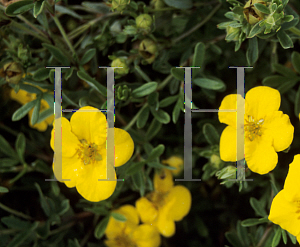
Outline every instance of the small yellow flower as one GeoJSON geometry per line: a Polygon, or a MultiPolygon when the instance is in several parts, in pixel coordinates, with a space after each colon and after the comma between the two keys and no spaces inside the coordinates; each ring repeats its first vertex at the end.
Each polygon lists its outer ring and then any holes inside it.
{"type": "MultiPolygon", "coordinates": [[[[260,174],[265,174],[274,169],[278,161],[278,156],[276,152],[282,151],[289,147],[293,139],[294,129],[290,122],[288,115],[283,114],[279,109],[281,99],[278,91],[269,87],[263,86],[252,88],[246,95],[245,100],[245,108],[244,125],[236,127],[236,112],[218,112],[219,121],[228,125],[224,130],[221,136],[220,143],[220,156],[222,160],[234,162],[238,160],[245,159],[250,170],[260,174]],[[237,148],[236,144],[237,136],[237,130],[241,130],[244,128],[244,137],[245,157],[237,157],[237,148]]],[[[241,95],[231,94],[224,98],[219,109],[237,109],[237,105],[244,101],[241,95]]]]}
{"type": "Polygon", "coordinates": [[[154,176],[154,191],[136,201],[136,207],[139,214],[142,222],[150,224],[156,227],[162,236],[167,237],[172,237],[175,233],[175,221],[181,221],[183,217],[187,215],[190,210],[191,204],[191,194],[189,190],[185,187],[180,185],[174,186],[173,181],[172,173],[168,169],[163,169],[160,174],[156,173],[154,176]]]}
{"type": "MultiPolygon", "coordinates": [[[[16,101],[23,105],[27,104],[27,103],[32,101],[36,99],[37,98],[35,93],[30,93],[24,90],[20,89],[17,94],[13,89],[12,89],[10,93],[11,98],[16,101]]],[[[46,130],[49,125],[53,123],[54,118],[54,114],[50,116],[46,119],[45,120],[40,122],[33,125],[32,125],[31,121],[31,117],[33,113],[33,109],[31,109],[28,113],[29,119],[29,123],[30,127],[34,128],[40,131],[46,131],[46,130]]],[[[47,102],[43,99],[41,100],[40,109],[40,113],[50,108],[50,107],[47,102]]],[[[44,92],[47,90],[41,89],[43,88],[37,87],[44,92]]]]}
{"type": "Polygon", "coordinates": [[[183,170],[183,166],[184,162],[183,159],[177,156],[172,156],[166,160],[162,160],[162,164],[166,164],[177,169],[173,170],[171,170],[171,171],[174,176],[178,176],[182,171],[183,170]]]}
{"type": "Polygon", "coordinates": [[[108,223],[105,233],[108,239],[109,240],[105,240],[105,244],[109,247],[156,247],[160,246],[161,239],[157,229],[153,226],[147,224],[143,224],[139,225],[139,219],[138,214],[135,207],[131,205],[125,205],[114,211],[115,212],[123,215],[127,218],[125,222],[117,221],[111,216],[108,223]]]}
{"type": "Polygon", "coordinates": [[[284,189],[279,192],[273,199],[270,211],[269,220],[276,224],[280,225],[280,227],[286,230],[292,234],[297,237],[298,242],[300,243],[300,190],[299,192],[300,184],[299,176],[300,172],[300,155],[296,155],[293,161],[290,165],[288,174],[285,181],[284,189]]]}
{"type": "MultiPolygon", "coordinates": [[[[104,200],[111,196],[115,189],[116,185],[116,181],[98,181],[98,179],[107,179],[106,154],[107,123],[105,115],[101,112],[88,112],[80,110],[96,110],[96,108],[86,106],[81,108],[71,116],[70,121],[63,117],[61,118],[62,130],[62,167],[61,174],[55,174],[56,178],[69,179],[72,181],[62,181],[70,188],[76,186],[77,191],[86,199],[94,202],[104,200]]],[[[116,127],[114,131],[115,157],[115,167],[119,167],[127,162],[133,154],[134,146],[133,140],[127,132],[116,127]]],[[[51,138],[50,145],[54,151],[54,127],[51,134],[51,138]]]]}

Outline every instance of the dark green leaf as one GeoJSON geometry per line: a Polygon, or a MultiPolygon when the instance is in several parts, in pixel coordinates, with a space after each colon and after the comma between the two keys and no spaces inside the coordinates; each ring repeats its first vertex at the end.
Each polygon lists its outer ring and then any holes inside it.
{"type": "Polygon", "coordinates": [[[51,189],[54,195],[58,196],[60,192],[60,189],[58,185],[57,181],[51,181],[50,183],[51,189]]]}
{"type": "Polygon", "coordinates": [[[272,65],[275,71],[286,77],[291,78],[296,76],[294,72],[290,69],[280,64],[274,64],[272,65]]]}
{"type": "Polygon", "coordinates": [[[170,122],[170,118],[169,114],[161,109],[158,109],[158,111],[155,111],[154,107],[150,107],[151,112],[156,119],[160,122],[164,124],[168,124],[170,122]]]}
{"type": "Polygon", "coordinates": [[[253,39],[249,39],[248,44],[248,48],[246,54],[248,65],[251,66],[257,61],[259,54],[257,38],[255,37],[251,38],[253,39]]]}
{"type": "Polygon", "coordinates": [[[165,149],[165,146],[162,144],[160,144],[152,150],[147,160],[147,162],[153,161],[156,158],[160,157],[163,153],[165,149]]]}
{"type": "Polygon", "coordinates": [[[220,90],[225,88],[226,86],[222,81],[216,80],[205,78],[197,78],[193,80],[193,83],[203,88],[213,90],[220,90]]]}
{"type": "Polygon", "coordinates": [[[219,144],[220,139],[220,135],[219,134],[213,125],[209,123],[207,123],[203,125],[203,133],[208,143],[212,145],[217,144],[219,144]]]}
{"type": "MultiPolygon", "coordinates": [[[[0,186],[0,193],[6,193],[10,191],[5,187],[1,186],[0,186]]],[[[3,219],[2,217],[1,221],[3,219]]]]}
{"type": "Polygon", "coordinates": [[[44,5],[46,0],[39,0],[41,1],[37,1],[34,3],[33,14],[36,19],[38,15],[43,11],[44,5]]]}
{"type": "MultiPolygon", "coordinates": [[[[8,158],[4,158],[0,159],[1,168],[2,167],[10,167],[15,165],[19,163],[19,160],[8,158]]],[[[16,158],[15,152],[14,154],[14,158],[16,158]]],[[[1,151],[1,147],[0,149],[1,151]]]]}
{"type": "Polygon", "coordinates": [[[7,155],[13,158],[16,158],[16,154],[15,152],[10,145],[1,134],[0,137],[0,149],[2,153],[7,155]]]}
{"type": "Polygon", "coordinates": [[[263,217],[267,215],[266,211],[265,210],[261,204],[261,202],[256,199],[257,198],[251,197],[250,200],[250,204],[254,210],[256,214],[263,217]]]}
{"type": "Polygon", "coordinates": [[[181,81],[184,81],[185,70],[182,68],[172,68],[171,70],[171,74],[174,75],[172,76],[181,81]]]}
{"type": "Polygon", "coordinates": [[[163,169],[176,170],[176,168],[174,167],[162,165],[161,163],[157,162],[149,162],[146,164],[150,167],[161,169],[163,169]]]}
{"type": "Polygon", "coordinates": [[[146,96],[150,94],[156,90],[158,84],[156,83],[158,82],[149,82],[137,88],[132,91],[132,97],[137,98],[146,96]]]}
{"type": "Polygon", "coordinates": [[[49,78],[49,71],[50,73],[49,69],[43,68],[38,69],[34,74],[33,77],[34,80],[39,81],[43,81],[49,78]]]}
{"type": "Polygon", "coordinates": [[[137,171],[139,172],[135,173],[131,176],[134,187],[138,190],[139,190],[141,198],[143,195],[144,197],[145,184],[143,176],[142,171],[137,171]]]}
{"type": "Polygon", "coordinates": [[[41,101],[42,95],[40,94],[37,99],[35,106],[32,113],[31,120],[31,124],[34,125],[37,123],[39,116],[41,101]]]}
{"type": "Polygon", "coordinates": [[[291,234],[287,231],[288,234],[293,244],[296,244],[297,242],[297,240],[295,236],[291,234]]]}
{"type": "Polygon", "coordinates": [[[297,118],[299,118],[300,108],[300,85],[296,94],[295,102],[295,106],[294,111],[297,118]]]}
{"type": "Polygon", "coordinates": [[[283,229],[281,229],[281,233],[284,244],[287,244],[287,235],[285,230],[283,229]]]}
{"type": "Polygon", "coordinates": [[[106,216],[105,218],[100,221],[96,227],[94,233],[95,238],[98,239],[102,238],[104,234],[109,221],[109,216],[106,216]]]}
{"type": "Polygon", "coordinates": [[[285,79],[285,83],[284,83],[277,88],[278,91],[282,94],[286,93],[287,92],[295,86],[300,79],[300,78],[296,78],[298,77],[291,79],[287,80],[287,78],[285,79]]]}
{"type": "Polygon", "coordinates": [[[292,57],[292,62],[294,69],[298,72],[296,73],[300,74],[300,53],[294,51],[292,54],[291,59],[292,57]]]}
{"type": "Polygon", "coordinates": [[[262,83],[264,86],[268,86],[273,88],[277,88],[281,85],[286,81],[286,77],[281,76],[277,75],[273,75],[275,76],[269,76],[263,79],[262,83]]]}
{"type": "Polygon", "coordinates": [[[239,247],[243,246],[240,240],[236,234],[232,232],[226,232],[225,235],[226,239],[231,243],[233,247],[239,247]]]}
{"type": "Polygon", "coordinates": [[[178,100],[175,105],[173,109],[172,116],[172,120],[175,125],[178,120],[180,114],[181,104],[181,100],[178,99],[178,100]]]}
{"type": "Polygon", "coordinates": [[[193,58],[192,67],[200,67],[204,64],[203,63],[205,56],[205,47],[204,43],[200,42],[196,44],[195,49],[194,55],[193,58]]]}
{"type": "Polygon", "coordinates": [[[83,18],[74,11],[69,8],[57,4],[56,6],[55,4],[55,10],[56,12],[60,12],[60,13],[69,15],[73,17],[81,20],[83,18]]]}
{"type": "Polygon", "coordinates": [[[31,223],[20,219],[12,215],[9,216],[1,218],[1,222],[5,224],[8,228],[14,229],[23,230],[30,228],[31,224],[31,223]]]}
{"type": "Polygon", "coordinates": [[[67,80],[71,77],[74,70],[74,67],[70,67],[72,68],[66,69],[66,72],[64,76],[65,80],[67,80]]]}
{"type": "Polygon", "coordinates": [[[28,84],[26,84],[22,83],[24,84],[19,84],[20,88],[21,89],[26,91],[30,93],[32,93],[39,94],[43,92],[38,88],[35,86],[28,84]]]}
{"type": "Polygon", "coordinates": [[[127,220],[127,218],[123,215],[119,213],[115,212],[112,212],[111,215],[115,220],[122,222],[126,222],[127,220]]]}
{"type": "Polygon", "coordinates": [[[139,128],[143,128],[146,124],[148,120],[149,116],[149,107],[145,107],[141,112],[141,113],[138,118],[137,121],[137,127],[139,128]]]}
{"type": "Polygon", "coordinates": [[[174,103],[178,98],[178,96],[176,95],[174,96],[172,96],[165,98],[159,102],[159,107],[161,108],[166,107],[174,103]]]}
{"type": "Polygon", "coordinates": [[[155,92],[151,93],[148,97],[148,102],[149,106],[154,107],[155,110],[158,110],[159,105],[159,101],[158,100],[159,96],[158,92],[155,92]]]}
{"type": "Polygon", "coordinates": [[[17,152],[21,162],[23,162],[24,158],[24,156],[26,145],[26,141],[25,137],[23,133],[19,133],[15,144],[15,148],[17,152]]]}
{"type": "Polygon", "coordinates": [[[279,243],[281,239],[281,228],[279,227],[277,227],[275,234],[273,238],[272,245],[272,247],[274,247],[278,246],[279,243]]]}
{"type": "Polygon", "coordinates": [[[96,54],[96,49],[94,48],[89,49],[86,53],[85,53],[81,59],[80,64],[80,65],[84,65],[90,61],[96,54]]]}
{"type": "Polygon", "coordinates": [[[156,134],[160,131],[162,124],[154,118],[151,123],[147,131],[146,136],[146,140],[150,141],[156,134]]]}
{"type": "Polygon", "coordinates": [[[42,46],[46,48],[56,59],[61,64],[64,66],[68,66],[70,65],[70,61],[68,60],[60,49],[52,45],[45,43],[43,43],[42,46]]]}
{"type": "Polygon", "coordinates": [[[45,120],[49,117],[53,115],[54,115],[54,111],[53,108],[49,108],[39,113],[39,115],[37,123],[43,122],[45,120]]]}
{"type": "Polygon", "coordinates": [[[247,227],[257,225],[262,223],[262,222],[258,220],[260,219],[255,218],[251,218],[249,219],[243,220],[241,224],[243,227],[247,227]]]}
{"type": "Polygon", "coordinates": [[[256,9],[265,14],[270,14],[270,11],[268,7],[260,3],[256,3],[253,5],[257,8],[256,9]]]}
{"type": "Polygon", "coordinates": [[[62,215],[66,213],[69,209],[70,207],[70,203],[68,199],[65,199],[61,201],[60,208],[58,214],[58,215],[62,215]]]}
{"type": "Polygon", "coordinates": [[[68,247],[81,247],[77,239],[71,240],[72,239],[68,239],[68,247]]]}
{"type": "Polygon", "coordinates": [[[139,161],[141,162],[136,162],[130,165],[128,169],[127,167],[126,174],[128,175],[132,175],[141,170],[141,169],[145,164],[145,162],[143,161],[139,161]]]}
{"type": "Polygon", "coordinates": [[[5,14],[9,16],[15,16],[19,14],[21,14],[33,8],[34,4],[33,5],[33,0],[25,0],[21,1],[15,2],[9,5],[5,10],[5,14]]]}
{"type": "Polygon", "coordinates": [[[244,244],[244,246],[250,246],[250,240],[248,234],[247,229],[241,225],[241,221],[239,220],[237,223],[237,233],[239,238],[244,244]]]}
{"type": "Polygon", "coordinates": [[[107,95],[107,89],[96,80],[88,75],[83,69],[82,71],[78,71],[77,74],[78,77],[83,80],[87,83],[93,88],[101,94],[106,97],[107,95]]]}
{"type": "Polygon", "coordinates": [[[277,37],[282,47],[285,49],[293,48],[293,43],[290,37],[284,32],[286,31],[280,30],[281,31],[277,32],[277,37]]]}
{"type": "Polygon", "coordinates": [[[40,198],[41,208],[42,206],[43,210],[47,216],[50,216],[51,212],[51,208],[47,200],[43,194],[41,189],[39,185],[40,184],[35,183],[35,187],[37,188],[40,198]]]}
{"type": "Polygon", "coordinates": [[[191,0],[164,0],[164,1],[168,6],[180,9],[189,9],[193,7],[193,1],[191,0]]]}
{"type": "Polygon", "coordinates": [[[265,27],[263,26],[262,28],[259,24],[262,22],[259,22],[255,24],[251,29],[249,33],[248,38],[250,39],[257,35],[257,34],[261,34],[259,33],[263,32],[263,31],[265,27]]]}

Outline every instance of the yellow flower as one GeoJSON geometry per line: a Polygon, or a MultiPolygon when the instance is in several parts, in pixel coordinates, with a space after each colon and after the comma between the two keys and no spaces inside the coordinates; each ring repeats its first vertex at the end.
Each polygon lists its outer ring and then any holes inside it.
{"type": "MultiPolygon", "coordinates": [[[[23,105],[27,104],[27,103],[36,99],[37,98],[35,93],[30,93],[24,90],[20,89],[17,94],[12,88],[10,95],[12,99],[18,102],[23,105]]],[[[47,129],[48,125],[52,124],[54,119],[54,114],[50,116],[44,120],[39,123],[32,125],[31,121],[31,117],[33,113],[33,109],[32,109],[28,112],[29,118],[29,123],[30,127],[34,128],[40,131],[44,131],[47,129]]],[[[42,98],[40,105],[40,113],[50,108],[50,107],[47,102],[43,99],[42,98]]],[[[37,87],[41,90],[45,92],[47,90],[41,89],[43,88],[37,87]]]]}
{"type": "Polygon", "coordinates": [[[183,159],[177,156],[172,156],[166,160],[162,160],[162,164],[166,164],[177,169],[173,170],[171,170],[172,174],[175,176],[179,175],[182,171],[183,170],[183,166],[184,162],[183,159]]]}
{"type": "MultiPolygon", "coordinates": [[[[293,139],[294,127],[291,125],[289,117],[278,110],[279,108],[281,99],[278,91],[269,87],[264,86],[260,86],[252,89],[246,94],[245,101],[245,107],[244,126],[238,126],[238,131],[244,129],[245,140],[244,143],[245,159],[250,170],[260,174],[265,174],[274,169],[278,160],[277,152],[284,150],[289,147],[293,139]]],[[[237,157],[237,150],[236,141],[237,139],[236,112],[218,112],[220,122],[229,125],[224,130],[221,136],[220,143],[220,156],[223,161],[234,161],[244,159],[241,155],[237,157]]],[[[240,95],[232,94],[225,97],[221,103],[220,110],[225,109],[237,109],[237,105],[245,100],[240,95]]]]}
{"type": "Polygon", "coordinates": [[[147,224],[143,224],[139,225],[139,218],[137,213],[136,208],[131,205],[125,205],[114,211],[115,212],[123,215],[127,218],[125,222],[117,221],[111,216],[108,223],[105,233],[108,239],[109,240],[105,240],[105,244],[109,247],[156,247],[160,246],[161,239],[157,229],[153,226],[147,224]]]}
{"type": "Polygon", "coordinates": [[[299,176],[300,170],[300,155],[296,155],[293,161],[290,165],[288,174],[285,181],[284,189],[279,192],[273,199],[270,211],[269,220],[276,224],[280,225],[281,227],[297,237],[298,242],[300,243],[300,190],[299,192],[300,184],[299,176]]]}
{"type": "Polygon", "coordinates": [[[136,207],[139,214],[142,222],[150,224],[156,227],[162,236],[167,237],[172,237],[175,233],[175,221],[179,221],[183,219],[183,217],[187,215],[190,209],[191,205],[191,195],[189,190],[185,187],[180,185],[174,186],[172,174],[170,171],[171,170],[163,169],[160,174],[155,173],[154,178],[154,191],[136,201],[136,207]]]}
{"type": "MultiPolygon", "coordinates": [[[[98,179],[107,179],[106,154],[106,136],[107,124],[105,115],[101,112],[88,112],[80,110],[98,110],[90,106],[86,106],[81,108],[71,116],[70,121],[63,117],[61,118],[62,130],[62,167],[61,174],[55,174],[56,178],[69,179],[72,181],[62,181],[70,188],[76,186],[77,191],[86,199],[93,202],[104,200],[111,196],[115,189],[116,185],[116,181],[98,181],[98,179]]],[[[133,140],[127,132],[116,127],[114,131],[115,157],[115,167],[119,167],[127,162],[133,154],[134,146],[133,140]]],[[[54,127],[51,134],[51,138],[50,145],[54,151],[54,127]]],[[[107,164],[111,166],[114,164],[107,164]]]]}

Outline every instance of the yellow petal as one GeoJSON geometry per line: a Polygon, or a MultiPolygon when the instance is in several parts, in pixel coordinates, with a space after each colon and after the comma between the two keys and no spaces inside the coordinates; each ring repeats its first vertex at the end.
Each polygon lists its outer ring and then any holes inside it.
{"type": "Polygon", "coordinates": [[[281,151],[289,147],[292,142],[294,133],[294,127],[291,125],[290,120],[288,115],[284,114],[280,111],[276,111],[266,117],[263,124],[263,134],[269,135],[272,136],[273,140],[273,145],[275,149],[276,153],[277,152],[281,151]]]}
{"type": "MultiPolygon", "coordinates": [[[[98,181],[98,179],[107,179],[107,171],[105,163],[106,162],[106,158],[100,162],[96,162],[95,164],[85,165],[84,170],[85,174],[84,174],[77,179],[76,190],[77,188],[78,193],[82,195],[85,199],[93,202],[97,202],[106,199],[110,197],[114,191],[116,186],[116,181],[98,181]],[[101,165],[99,164],[104,163],[101,165]]],[[[115,180],[116,176],[115,171],[113,171],[115,180]]],[[[111,169],[115,169],[112,166],[111,169]]]]}
{"type": "Polygon", "coordinates": [[[295,155],[293,161],[289,166],[289,170],[285,181],[284,188],[284,190],[288,193],[285,193],[286,198],[287,200],[292,202],[297,200],[300,201],[300,190],[299,192],[300,184],[299,176],[300,172],[300,155],[298,154],[299,155],[295,155]]]}
{"type": "MultiPolygon", "coordinates": [[[[239,94],[230,94],[225,97],[221,103],[221,105],[219,108],[219,110],[237,110],[237,103],[241,104],[242,105],[244,104],[244,100],[242,96],[239,94]]],[[[219,121],[235,128],[236,126],[237,113],[235,112],[218,112],[219,121]]]]}
{"type": "Polygon", "coordinates": [[[167,169],[164,169],[159,172],[157,172],[155,173],[153,181],[155,190],[164,193],[170,191],[173,187],[174,183],[173,178],[171,171],[167,169]]]}
{"type": "Polygon", "coordinates": [[[260,136],[256,136],[254,140],[250,141],[247,137],[245,140],[245,158],[248,166],[251,171],[261,174],[265,174],[274,169],[277,164],[278,160],[278,157],[272,145],[272,140],[269,136],[264,135],[260,136]]]}
{"type": "Polygon", "coordinates": [[[159,233],[155,227],[147,224],[142,224],[137,227],[133,233],[132,236],[133,241],[137,244],[138,247],[159,247],[161,242],[161,239],[159,233]]]}
{"type": "Polygon", "coordinates": [[[91,106],[87,106],[80,108],[78,111],[73,114],[70,121],[72,129],[72,132],[76,135],[79,140],[84,139],[88,142],[90,143],[94,143],[98,145],[99,145],[103,144],[106,140],[106,127],[107,129],[106,119],[105,115],[101,112],[85,112],[83,111],[90,110],[99,110],[91,106]]]}
{"type": "MultiPolygon", "coordinates": [[[[221,135],[220,142],[220,158],[224,161],[228,161],[235,162],[244,158],[244,156],[240,151],[238,154],[239,154],[237,158],[237,154],[237,129],[232,127],[233,126],[227,126],[223,131],[221,135]]],[[[240,129],[241,131],[243,130],[241,129],[240,129]]]]}
{"type": "Polygon", "coordinates": [[[165,237],[170,237],[174,235],[175,233],[175,222],[167,216],[170,209],[174,204],[173,202],[169,202],[161,208],[160,207],[159,214],[157,219],[158,220],[154,222],[154,224],[157,228],[161,235],[162,235],[165,237]]]}
{"type": "MultiPolygon", "coordinates": [[[[78,147],[78,146],[80,143],[77,137],[71,132],[71,128],[70,123],[66,118],[62,117],[61,119],[62,129],[61,127],[62,133],[62,156],[65,157],[70,157],[74,156],[78,147]]],[[[53,127],[51,134],[50,146],[54,151],[54,134],[55,128],[53,127]]]]}
{"type": "Polygon", "coordinates": [[[273,199],[270,211],[269,220],[276,224],[280,225],[281,227],[282,228],[286,230],[292,234],[296,236],[300,234],[300,218],[299,220],[300,213],[295,213],[300,210],[299,209],[298,204],[290,202],[287,201],[285,195],[285,190],[281,190],[273,199]]]}
{"type": "Polygon", "coordinates": [[[105,245],[108,247],[121,247],[119,244],[119,242],[115,240],[111,239],[107,240],[104,240],[105,245]]]}
{"type": "Polygon", "coordinates": [[[156,219],[158,215],[158,211],[151,201],[150,203],[150,201],[147,198],[143,197],[142,197],[136,201],[136,208],[140,217],[142,222],[147,223],[151,223],[156,219]]]}
{"type": "Polygon", "coordinates": [[[172,174],[175,176],[179,175],[183,169],[183,166],[184,162],[182,158],[177,156],[172,156],[166,160],[162,160],[162,164],[167,164],[172,167],[176,168],[176,170],[171,170],[172,174]]]}
{"type": "Polygon", "coordinates": [[[281,100],[279,91],[270,87],[263,86],[259,86],[254,88],[253,88],[247,92],[245,99],[247,103],[246,105],[247,107],[246,111],[248,115],[252,116],[255,120],[264,119],[266,115],[278,110],[279,109],[281,100]]]}
{"type": "Polygon", "coordinates": [[[173,205],[170,209],[168,213],[168,217],[169,217],[175,221],[181,221],[183,217],[187,215],[190,210],[191,206],[191,194],[189,190],[185,187],[180,185],[176,185],[178,186],[173,187],[169,193],[166,199],[166,201],[171,201],[175,200],[173,205]]]}
{"type": "Polygon", "coordinates": [[[129,133],[124,130],[118,128],[114,128],[115,156],[115,167],[118,167],[126,163],[131,157],[133,153],[134,149],[134,143],[129,133]]]}
{"type": "Polygon", "coordinates": [[[127,218],[126,223],[130,222],[136,225],[138,225],[139,221],[139,218],[137,210],[134,206],[127,204],[128,205],[123,205],[123,206],[116,210],[114,211],[123,215],[127,218]]]}
{"type": "Polygon", "coordinates": [[[10,93],[11,98],[16,101],[23,105],[35,99],[36,98],[35,94],[31,94],[24,90],[20,89],[17,94],[14,90],[13,88],[10,93]]]}

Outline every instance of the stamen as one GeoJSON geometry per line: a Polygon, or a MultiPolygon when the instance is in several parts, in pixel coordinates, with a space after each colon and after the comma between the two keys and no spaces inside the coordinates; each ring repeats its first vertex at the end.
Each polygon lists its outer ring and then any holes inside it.
{"type": "Polygon", "coordinates": [[[78,157],[81,159],[84,164],[84,165],[93,164],[97,161],[98,161],[102,160],[102,156],[98,153],[98,146],[94,143],[90,143],[89,145],[85,139],[80,140],[81,144],[77,145],[80,147],[77,150],[78,157]]]}
{"type": "Polygon", "coordinates": [[[247,132],[246,135],[249,139],[251,141],[253,141],[257,135],[260,136],[262,135],[262,131],[261,128],[264,122],[264,120],[262,119],[255,121],[253,117],[249,115],[248,118],[248,120],[246,120],[247,124],[245,124],[245,131],[247,132]]]}

